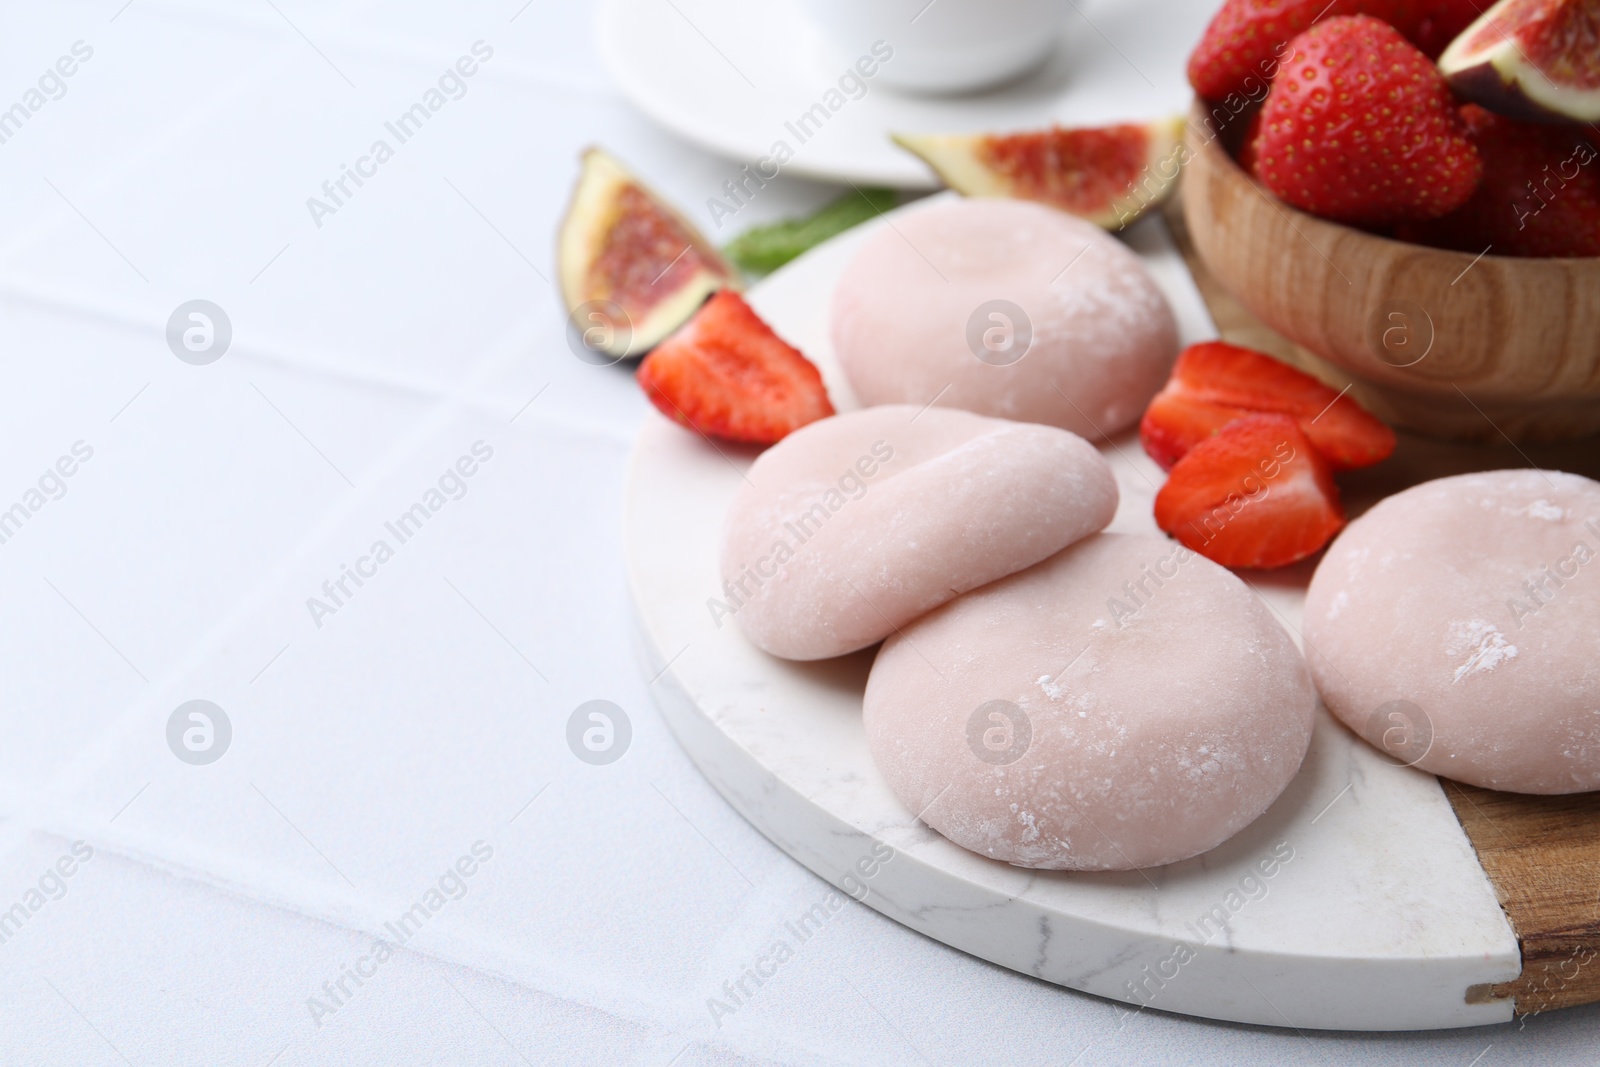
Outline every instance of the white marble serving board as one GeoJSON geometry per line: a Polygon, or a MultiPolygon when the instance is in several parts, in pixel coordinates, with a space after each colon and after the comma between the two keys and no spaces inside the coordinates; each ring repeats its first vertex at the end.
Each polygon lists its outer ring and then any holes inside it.
{"type": "MultiPolygon", "coordinates": [[[[1435,777],[1388,763],[1321,710],[1305,766],[1280,799],[1253,825],[1206,855],[1161,868],[1117,874],[1029,871],[968,853],[925,826],[891,794],[868,756],[860,701],[874,649],[822,664],[783,662],[752,647],[728,619],[717,627],[706,602],[721,592],[716,560],[724,512],[755,452],[711,444],[663,418],[652,418],[639,435],[626,488],[624,543],[647,675],[671,729],[708,779],[755,827],[807,868],[891,918],[955,948],[1054,983],[1143,1007],[1240,1022],[1302,1028],[1389,1030],[1472,1026],[1511,1019],[1510,1001],[1469,1001],[1471,987],[1510,980],[1521,972],[1517,939],[1435,777]]],[[[831,354],[826,322],[833,285],[854,250],[881,221],[843,235],[768,278],[748,294],[758,312],[821,367],[837,407],[856,406],[831,354]]],[[[1172,300],[1187,344],[1217,334],[1162,220],[1151,218],[1127,235],[1172,300]]],[[[1123,499],[1112,530],[1154,533],[1151,500],[1163,477],[1130,433],[1102,446],[1118,477],[1123,499]]],[[[1247,576],[1298,640],[1305,571],[1247,576]]]]}

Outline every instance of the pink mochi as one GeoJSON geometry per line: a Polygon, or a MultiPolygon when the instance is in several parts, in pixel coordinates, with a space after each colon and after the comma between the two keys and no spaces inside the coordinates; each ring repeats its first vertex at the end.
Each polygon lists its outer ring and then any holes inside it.
{"type": "Polygon", "coordinates": [[[721,564],[724,587],[707,604],[719,628],[730,614],[753,643],[774,655],[803,661],[837,656],[872,645],[948,599],[1031,565],[1110,523],[1118,504],[1118,490],[1109,466],[1094,447],[1074,434],[1050,427],[1005,421],[948,409],[886,405],[812,422],[759,456],[727,514],[721,564]]]}
{"type": "Polygon", "coordinates": [[[866,241],[841,278],[832,301],[832,341],[838,361],[862,404],[933,403],[995,416],[1056,426],[1092,439],[1113,435],[1135,423],[1166,379],[1179,349],[1174,313],[1137,255],[1097,226],[1037,203],[1002,199],[943,200],[900,214],[866,241]],[[1018,315],[995,300],[1022,309],[1018,315]]]}
{"type": "Polygon", "coordinates": [[[1079,870],[1128,870],[1176,862],[1217,846],[1263,814],[1297,773],[1309,745],[1317,699],[1305,661],[1267,606],[1233,573],[1162,537],[1101,533],[1024,571],[952,601],[885,641],[870,672],[863,705],[867,738],[874,761],[901,802],[930,826],[963,848],[1022,867],[1079,870]]]}
{"type": "Polygon", "coordinates": [[[1387,498],[1349,525],[1334,542],[1315,572],[1305,603],[1304,633],[1311,670],[1327,705],[1338,718],[1398,762],[1488,789],[1535,794],[1564,794],[1600,789],[1600,483],[1574,474],[1526,470],[1505,470],[1436,479],[1387,498]]]}

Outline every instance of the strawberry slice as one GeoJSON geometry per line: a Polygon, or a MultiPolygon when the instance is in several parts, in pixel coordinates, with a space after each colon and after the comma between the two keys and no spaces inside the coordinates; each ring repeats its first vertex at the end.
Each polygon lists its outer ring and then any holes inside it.
{"type": "Polygon", "coordinates": [[[1228,567],[1272,568],[1294,563],[1320,550],[1346,522],[1329,467],[1296,422],[1286,415],[1260,414],[1233,421],[1214,436],[1198,443],[1176,465],[1154,501],[1157,525],[1192,550],[1228,567]]]}
{"type": "Polygon", "coordinates": [[[681,327],[652,351],[639,366],[638,380],[651,402],[669,418],[707,435],[735,441],[772,444],[805,424],[835,414],[818,370],[802,353],[779,338],[736,292],[724,289],[716,293],[681,327]]]}
{"type": "Polygon", "coordinates": [[[1141,422],[1140,435],[1145,451],[1165,469],[1171,469],[1187,452],[1237,418],[1256,413],[1279,413],[1294,417],[1305,434],[1334,470],[1354,469],[1376,463],[1392,454],[1397,442],[1392,431],[1347,396],[1343,396],[1309,376],[1263,353],[1222,342],[1208,342],[1191,346],[1179,356],[1167,385],[1151,402],[1141,422]]]}

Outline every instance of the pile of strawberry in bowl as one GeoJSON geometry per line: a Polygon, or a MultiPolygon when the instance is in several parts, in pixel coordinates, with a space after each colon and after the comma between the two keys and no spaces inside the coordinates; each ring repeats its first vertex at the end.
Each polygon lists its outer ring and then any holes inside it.
{"type": "Polygon", "coordinates": [[[1214,118],[1243,127],[1235,146],[1238,163],[1279,199],[1311,214],[1406,242],[1459,251],[1523,257],[1600,257],[1600,1],[1579,0],[1419,0],[1227,0],[1188,62],[1189,80],[1214,118]]]}

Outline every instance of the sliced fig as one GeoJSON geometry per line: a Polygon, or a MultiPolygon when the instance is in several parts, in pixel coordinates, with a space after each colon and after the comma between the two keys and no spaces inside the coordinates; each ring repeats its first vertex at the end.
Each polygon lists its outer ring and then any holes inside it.
{"type": "Polygon", "coordinates": [[[895,135],[896,142],[924,159],[948,186],[968,196],[1017,198],[1045,203],[1109,229],[1121,229],[1163,201],[1172,189],[1180,169],[1184,121],[1180,117],[1147,123],[1091,128],[1052,127],[1044,130],[1004,134],[895,135]]]}
{"type": "Polygon", "coordinates": [[[583,169],[558,237],[558,268],[561,293],[587,350],[618,359],[643,354],[691,317],[709,295],[719,289],[740,287],[737,274],[695,227],[603,150],[591,147],[582,155],[583,169]]]}
{"type": "Polygon", "coordinates": [[[1600,0],[1499,0],[1450,44],[1439,59],[1440,69],[1460,96],[1507,117],[1546,122],[1600,122],[1600,0]]]}

